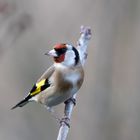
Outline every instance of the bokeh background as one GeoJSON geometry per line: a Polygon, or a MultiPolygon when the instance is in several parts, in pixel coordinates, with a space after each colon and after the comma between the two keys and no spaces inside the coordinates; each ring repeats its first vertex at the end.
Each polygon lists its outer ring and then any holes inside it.
{"type": "MultiPolygon", "coordinates": [[[[59,126],[51,115],[47,112],[45,108],[35,103],[31,103],[24,107],[12,111],[9,109],[25,96],[29,91],[33,84],[48,67],[52,64],[52,60],[44,55],[45,52],[51,49],[54,44],[60,42],[67,42],[76,45],[79,36],[80,26],[83,25],[90,26],[92,30],[92,38],[89,44],[88,52],[89,52],[87,61],[85,65],[85,80],[83,85],[79,92],[77,100],[77,105],[74,110],[71,122],[71,128],[68,136],[68,140],[75,140],[73,139],[83,140],[140,140],[140,61],[140,0],[60,0],[0,0],[0,97],[0,140],[55,140],[57,136],[59,126]]],[[[62,115],[64,104],[56,108],[60,115],[62,115]]]]}

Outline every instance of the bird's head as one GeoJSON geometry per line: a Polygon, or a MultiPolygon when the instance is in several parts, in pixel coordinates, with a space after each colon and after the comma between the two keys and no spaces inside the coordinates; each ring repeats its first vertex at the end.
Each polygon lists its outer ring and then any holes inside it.
{"type": "Polygon", "coordinates": [[[54,62],[56,63],[60,63],[67,66],[73,66],[78,64],[79,60],[79,54],[76,48],[69,44],[65,44],[61,43],[60,44],[56,44],[53,48],[52,50],[51,50],[47,53],[46,54],[53,57],[54,58],[54,62]]]}

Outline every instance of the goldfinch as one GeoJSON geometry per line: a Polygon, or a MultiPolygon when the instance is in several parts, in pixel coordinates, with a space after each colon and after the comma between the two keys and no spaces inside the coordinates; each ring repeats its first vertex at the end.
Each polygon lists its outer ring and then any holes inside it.
{"type": "Polygon", "coordinates": [[[34,101],[38,103],[42,104],[50,108],[64,102],[72,97],[80,88],[83,82],[84,77],[84,73],[83,68],[81,64],[79,54],[76,48],[69,44],[64,44],[60,43],[62,44],[56,44],[51,51],[45,54],[53,57],[54,63],[38,80],[34,85],[33,87],[27,96],[21,101],[13,107],[11,108],[14,109],[18,107],[22,107],[28,103],[29,102],[34,101]]]}

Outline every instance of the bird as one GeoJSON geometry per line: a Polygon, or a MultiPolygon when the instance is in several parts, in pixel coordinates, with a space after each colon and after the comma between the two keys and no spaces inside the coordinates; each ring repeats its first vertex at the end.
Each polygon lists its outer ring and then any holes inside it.
{"type": "Polygon", "coordinates": [[[44,73],[37,81],[32,88],[25,98],[19,102],[14,106],[10,109],[14,109],[18,107],[22,107],[28,103],[34,101],[40,104],[44,105],[48,108],[51,108],[55,106],[65,102],[69,99],[79,90],[82,85],[84,78],[84,72],[83,67],[81,63],[79,53],[78,51],[73,45],[65,43],[59,43],[55,45],[54,45],[52,50],[51,50],[44,54],[52,57],[54,62],[53,65],[48,68],[44,73]]]}

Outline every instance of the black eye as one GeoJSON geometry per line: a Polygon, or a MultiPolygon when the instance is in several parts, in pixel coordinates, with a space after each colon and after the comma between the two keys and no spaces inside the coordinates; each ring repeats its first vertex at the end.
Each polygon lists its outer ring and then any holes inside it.
{"type": "Polygon", "coordinates": [[[58,56],[59,56],[65,53],[67,49],[68,48],[54,48],[58,56]]]}

